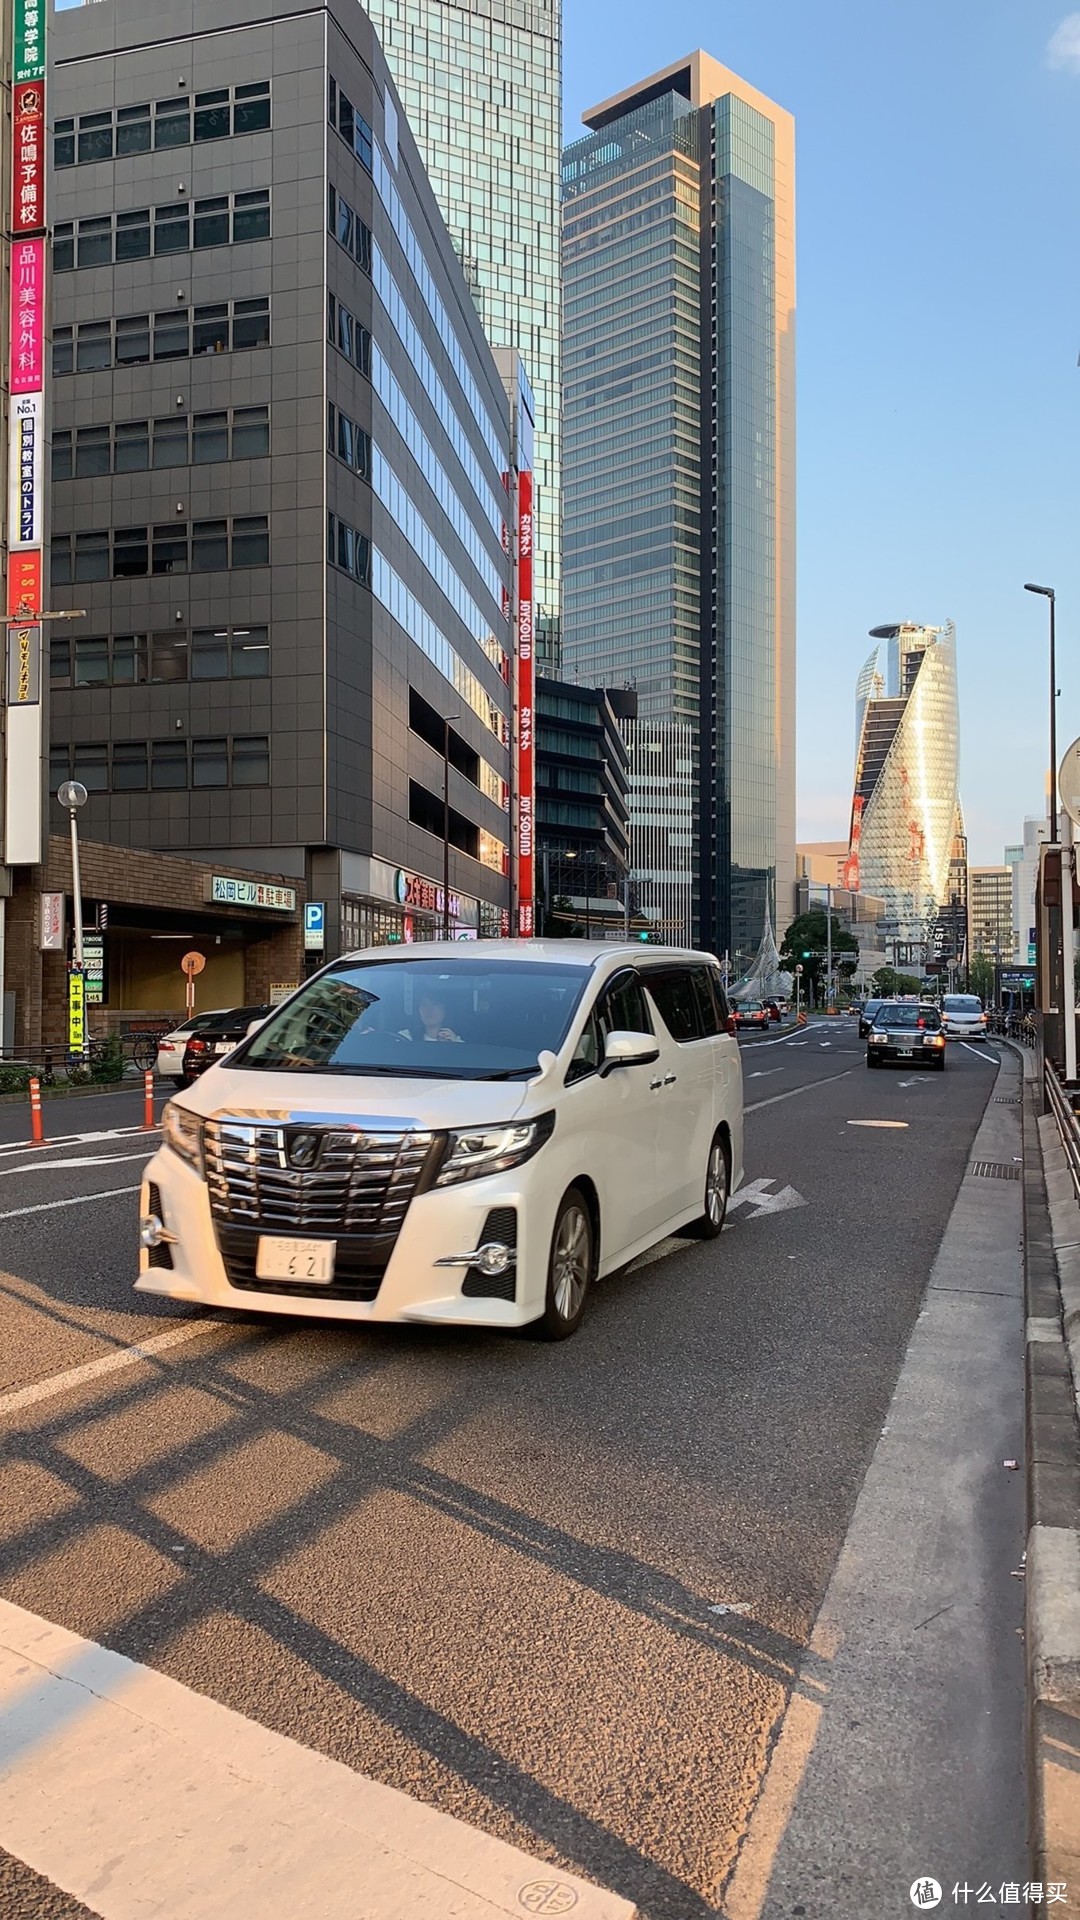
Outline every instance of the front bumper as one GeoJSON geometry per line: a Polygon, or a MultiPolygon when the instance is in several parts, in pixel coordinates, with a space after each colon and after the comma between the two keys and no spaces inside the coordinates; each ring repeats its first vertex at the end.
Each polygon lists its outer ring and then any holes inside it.
{"type": "Polygon", "coordinates": [[[917,1044],[908,1049],[890,1043],[884,1046],[873,1046],[868,1048],[868,1056],[891,1062],[901,1062],[906,1065],[940,1065],[944,1059],[945,1049],[943,1045],[932,1047],[925,1044],[917,1044]]]}
{"type": "Polygon", "coordinates": [[[960,1040],[970,1042],[986,1042],[988,1035],[985,1026],[970,1027],[945,1024],[943,1028],[946,1040],[960,1040]]]}
{"type": "MultiPolygon", "coordinates": [[[[508,1173],[414,1196],[371,1300],[335,1297],[317,1284],[277,1289],[273,1283],[260,1282],[257,1287],[231,1285],[212,1218],[207,1187],[199,1174],[169,1148],[161,1147],[144,1171],[140,1200],[141,1218],[157,1211],[170,1238],[163,1243],[170,1265],[154,1263],[161,1250],[141,1249],[136,1289],[178,1300],[248,1312],[275,1313],[342,1321],[422,1322],[510,1328],[538,1319],[544,1308],[552,1219],[541,1219],[542,1204],[508,1173]],[[463,1254],[481,1246],[489,1212],[513,1208],[516,1214],[517,1259],[513,1300],[462,1294],[469,1267],[437,1265],[448,1255],[463,1254]],[[150,1186],[155,1186],[160,1207],[151,1209],[150,1186]]],[[[266,1230],[280,1235],[286,1229],[276,1226],[266,1230]]]]}

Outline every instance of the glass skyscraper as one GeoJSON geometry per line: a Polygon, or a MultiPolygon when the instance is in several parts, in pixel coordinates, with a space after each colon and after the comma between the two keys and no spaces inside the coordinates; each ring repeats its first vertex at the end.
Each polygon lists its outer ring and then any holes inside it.
{"type": "Polygon", "coordinates": [[[537,667],[540,672],[558,671],[560,585],[560,355],[559,162],[561,139],[561,0],[375,0],[364,0],[365,11],[375,27],[490,343],[519,350],[536,399],[536,481],[538,492],[535,573],[537,667]]]}
{"type": "Polygon", "coordinates": [[[859,675],[856,690],[857,750],[849,857],[843,882],[885,900],[885,940],[899,964],[915,965],[930,957],[929,944],[953,894],[963,891],[966,909],[966,852],[962,852],[963,824],[958,792],[958,701],[954,629],[903,623],[872,629],[876,645],[859,675]]]}
{"type": "Polygon", "coordinates": [[[692,737],[692,900],[679,926],[669,925],[675,892],[659,876],[685,868],[685,793],[672,789],[669,820],[647,765],[632,765],[632,791],[642,806],[634,858],[643,908],[655,913],[667,938],[695,938],[745,971],[756,954],[768,916],[786,913],[794,877],[794,134],[791,116],[699,51],[587,113],[588,134],[563,154],[564,374],[564,673],[582,683],[634,684],[653,761],[665,726],[692,737]]]}

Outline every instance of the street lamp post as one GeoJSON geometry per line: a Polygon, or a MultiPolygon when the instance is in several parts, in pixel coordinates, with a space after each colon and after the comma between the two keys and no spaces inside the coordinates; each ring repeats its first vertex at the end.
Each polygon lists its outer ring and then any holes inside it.
{"type": "Polygon", "coordinates": [[[444,760],[443,779],[443,889],[442,912],[442,938],[449,942],[450,936],[449,850],[450,846],[449,809],[449,744],[450,722],[460,718],[457,712],[444,716],[443,756],[444,760]]]}
{"type": "Polygon", "coordinates": [[[1054,588],[1026,582],[1024,590],[1047,598],[1049,602],[1050,725],[1050,772],[1049,837],[1051,846],[1058,843],[1058,769],[1056,739],[1056,629],[1055,625],[1056,597],[1054,588]]]}
{"type": "MultiPolygon", "coordinates": [[[[80,781],[68,780],[61,784],[57,793],[58,803],[69,811],[71,847],[74,931],[74,968],[80,980],[84,980],[84,956],[83,919],[77,821],[77,811],[88,799],[87,789],[80,781]]],[[[87,1048],[87,1036],[84,1007],[83,1007],[81,1052],[85,1055],[87,1048]]]]}

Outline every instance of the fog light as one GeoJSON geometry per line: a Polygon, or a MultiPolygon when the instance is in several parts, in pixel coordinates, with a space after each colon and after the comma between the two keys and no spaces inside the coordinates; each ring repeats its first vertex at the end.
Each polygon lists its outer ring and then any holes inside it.
{"type": "Polygon", "coordinates": [[[473,1258],[473,1265],[489,1278],[504,1274],[515,1262],[514,1250],[499,1242],[488,1242],[478,1249],[473,1258]]]}
{"type": "Polygon", "coordinates": [[[163,1243],[165,1236],[165,1231],[162,1220],[152,1213],[142,1218],[140,1225],[140,1243],[143,1248],[150,1249],[163,1243]]]}

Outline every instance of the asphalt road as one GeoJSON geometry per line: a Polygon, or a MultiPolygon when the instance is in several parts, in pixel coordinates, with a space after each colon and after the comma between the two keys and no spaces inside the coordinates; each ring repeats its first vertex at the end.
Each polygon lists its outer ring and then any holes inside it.
{"type": "MultiPolygon", "coordinates": [[[[635,1900],[645,1920],[686,1920],[716,1912],[755,1804],[773,1740],[853,1512],[996,1070],[997,1051],[950,1047],[945,1075],[898,1069],[869,1074],[851,1022],[831,1020],[784,1039],[744,1040],[748,1194],[718,1244],[683,1243],[597,1290],[579,1336],[555,1347],[481,1332],[332,1327],[230,1314],[189,1343],[1,1416],[8,1446],[0,1480],[0,1595],[165,1672],[247,1716],[635,1900]]],[[[134,1294],[137,1183],[147,1139],[136,1132],[24,1152],[9,1107],[0,1118],[0,1293],[4,1309],[0,1396],[159,1333],[189,1311],[134,1294]]],[[[49,1105],[50,1134],[137,1125],[123,1094],[49,1105]]]]}

